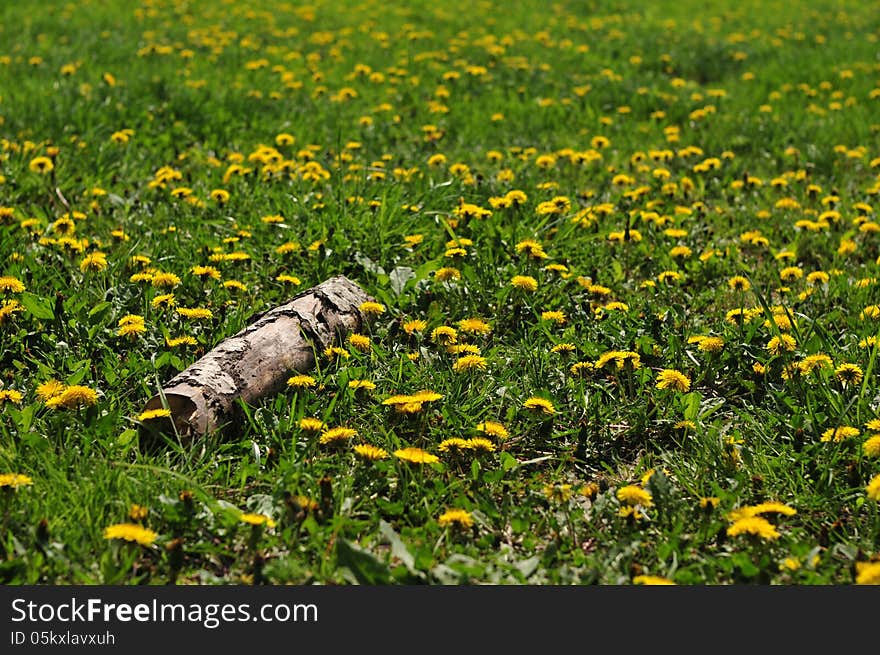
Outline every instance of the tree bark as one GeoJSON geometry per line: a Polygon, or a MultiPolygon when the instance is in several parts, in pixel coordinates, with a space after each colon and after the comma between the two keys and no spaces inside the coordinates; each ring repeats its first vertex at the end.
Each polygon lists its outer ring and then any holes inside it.
{"type": "Polygon", "coordinates": [[[221,341],[216,347],[165,384],[160,392],[148,400],[144,411],[166,408],[172,413],[170,417],[142,421],[141,438],[177,434],[183,442],[217,430],[234,432],[241,426],[239,401],[251,403],[281,390],[292,373],[308,371],[314,367],[317,357],[336,340],[341,342],[348,333],[362,330],[369,319],[358,309],[362,302],[374,300],[356,284],[343,276],[336,276],[299,294],[285,304],[270,310],[238,333],[221,341]]]}

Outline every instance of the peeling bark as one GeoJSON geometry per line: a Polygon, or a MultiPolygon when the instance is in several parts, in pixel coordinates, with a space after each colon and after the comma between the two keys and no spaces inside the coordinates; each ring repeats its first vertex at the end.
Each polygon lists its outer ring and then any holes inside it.
{"type": "Polygon", "coordinates": [[[342,341],[348,333],[360,331],[366,326],[367,317],[358,310],[362,302],[374,300],[356,284],[343,276],[336,276],[299,294],[287,303],[268,311],[238,333],[224,340],[200,359],[166,383],[161,391],[146,402],[145,410],[168,408],[171,412],[170,418],[143,421],[142,436],[172,435],[176,432],[182,440],[190,440],[216,430],[234,431],[240,425],[239,400],[249,404],[281,390],[292,373],[308,371],[316,365],[315,357],[336,340],[342,341]]]}

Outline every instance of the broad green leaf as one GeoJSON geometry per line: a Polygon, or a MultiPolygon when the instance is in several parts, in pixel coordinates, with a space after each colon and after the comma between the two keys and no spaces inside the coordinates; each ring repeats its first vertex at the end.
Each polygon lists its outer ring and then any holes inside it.
{"type": "Polygon", "coordinates": [[[338,566],[347,568],[352,573],[360,584],[369,585],[389,584],[392,580],[391,572],[386,564],[380,561],[375,555],[344,539],[338,539],[336,549],[338,566]]]}
{"type": "Polygon", "coordinates": [[[22,305],[26,308],[28,312],[36,318],[44,320],[50,320],[54,319],[54,312],[51,303],[46,299],[33,294],[29,292],[23,292],[18,298],[22,305]]]}

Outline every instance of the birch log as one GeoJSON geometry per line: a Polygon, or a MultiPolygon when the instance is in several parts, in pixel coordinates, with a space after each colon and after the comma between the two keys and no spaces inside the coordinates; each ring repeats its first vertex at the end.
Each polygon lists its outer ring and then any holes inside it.
{"type": "Polygon", "coordinates": [[[141,434],[150,436],[178,434],[182,440],[190,440],[218,429],[234,429],[240,421],[239,400],[250,403],[281,390],[292,373],[306,371],[314,367],[316,355],[336,341],[342,341],[348,333],[363,330],[368,317],[358,309],[362,302],[374,300],[356,284],[343,276],[336,276],[295,296],[292,300],[267,312],[237,334],[227,338],[189,367],[167,382],[159,393],[147,401],[144,411],[167,407],[171,413],[170,418],[143,420],[141,434]]]}

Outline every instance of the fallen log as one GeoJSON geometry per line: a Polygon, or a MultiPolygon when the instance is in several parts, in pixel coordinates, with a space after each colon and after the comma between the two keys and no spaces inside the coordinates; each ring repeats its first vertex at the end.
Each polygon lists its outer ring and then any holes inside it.
{"type": "Polygon", "coordinates": [[[240,400],[250,404],[265,396],[279,392],[293,372],[304,372],[313,368],[319,355],[336,340],[342,341],[348,333],[362,331],[369,317],[359,310],[361,303],[374,300],[356,284],[343,276],[336,276],[299,294],[285,304],[270,310],[236,334],[225,339],[197,361],[164,384],[161,391],[147,401],[144,410],[170,409],[170,416],[141,421],[142,438],[178,435],[183,442],[218,430],[234,431],[241,425],[240,400]]]}

